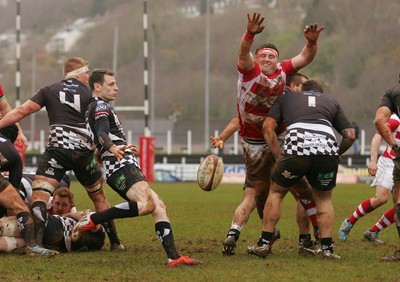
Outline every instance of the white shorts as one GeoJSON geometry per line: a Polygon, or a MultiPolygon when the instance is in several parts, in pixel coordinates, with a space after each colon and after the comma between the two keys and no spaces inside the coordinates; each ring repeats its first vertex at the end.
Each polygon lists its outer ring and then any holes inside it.
{"type": "Polygon", "coordinates": [[[378,158],[377,167],[377,171],[374,179],[371,185],[371,187],[381,186],[388,189],[392,191],[393,186],[394,184],[393,177],[393,173],[394,165],[393,160],[390,159],[386,157],[380,157],[378,158]]]}

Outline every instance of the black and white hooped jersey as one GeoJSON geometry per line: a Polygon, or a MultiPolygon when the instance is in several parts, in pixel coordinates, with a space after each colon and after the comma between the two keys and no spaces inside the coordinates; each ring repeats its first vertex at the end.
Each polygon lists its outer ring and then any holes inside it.
{"type": "Polygon", "coordinates": [[[108,134],[113,143],[118,146],[127,144],[125,135],[123,129],[122,125],[117,116],[107,101],[105,101],[98,97],[93,97],[86,113],[86,122],[90,136],[94,142],[94,143],[101,154],[102,158],[108,156],[113,156],[113,154],[107,151],[100,143],[95,129],[97,124],[104,121],[108,122],[109,126],[109,132],[108,134]]]}
{"type": "Polygon", "coordinates": [[[117,170],[127,165],[134,165],[140,169],[139,164],[134,154],[126,154],[123,159],[118,162],[113,154],[108,151],[100,144],[97,132],[96,131],[96,126],[100,123],[108,122],[109,128],[108,136],[116,146],[127,145],[125,134],[124,134],[122,125],[117,116],[110,106],[110,104],[98,97],[94,97],[91,102],[86,113],[86,119],[89,132],[97,148],[100,152],[103,163],[106,176],[106,179],[117,170]]]}
{"type": "Polygon", "coordinates": [[[91,92],[87,85],[86,85],[74,78],[64,80],[42,88],[35,93],[31,98],[32,101],[38,104],[42,107],[46,107],[49,121],[49,140],[48,147],[52,147],[75,150],[78,149],[94,149],[93,144],[87,130],[85,120],[85,112],[92,96],[91,92]]]}
{"type": "Polygon", "coordinates": [[[48,219],[46,224],[47,224],[43,240],[43,244],[48,248],[59,251],[64,251],[71,252],[71,235],[76,222],[74,219],[57,215],[49,215],[48,219]]]}
{"type": "Polygon", "coordinates": [[[324,93],[304,91],[306,92],[289,92],[279,97],[268,114],[268,116],[276,119],[278,123],[285,122],[287,129],[283,151],[287,154],[294,155],[303,155],[307,156],[314,155],[330,155],[337,156],[339,151],[334,129],[339,133],[344,129],[352,127],[350,122],[344,113],[337,101],[330,96],[324,93]]]}

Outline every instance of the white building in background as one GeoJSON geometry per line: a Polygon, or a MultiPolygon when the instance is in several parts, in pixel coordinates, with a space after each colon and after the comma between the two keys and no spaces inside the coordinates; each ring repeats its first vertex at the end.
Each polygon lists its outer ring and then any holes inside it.
{"type": "Polygon", "coordinates": [[[57,52],[64,53],[70,51],[72,48],[81,37],[83,37],[87,29],[94,27],[96,23],[85,18],[81,18],[76,20],[71,24],[67,24],[63,29],[52,36],[49,41],[46,45],[45,48],[47,52],[57,52]]]}

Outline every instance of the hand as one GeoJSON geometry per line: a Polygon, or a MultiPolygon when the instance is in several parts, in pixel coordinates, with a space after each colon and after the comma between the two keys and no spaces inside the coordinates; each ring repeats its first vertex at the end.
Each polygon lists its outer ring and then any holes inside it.
{"type": "Polygon", "coordinates": [[[129,150],[134,154],[138,154],[138,149],[136,145],[132,144],[130,144],[126,145],[123,149],[125,152],[125,150],[129,150]]]}
{"type": "Polygon", "coordinates": [[[223,149],[224,141],[219,137],[215,137],[211,136],[211,142],[213,147],[216,148],[223,149]]]}
{"type": "Polygon", "coordinates": [[[375,175],[377,171],[377,166],[376,162],[375,162],[371,160],[368,165],[368,172],[371,176],[375,176],[375,175]]]}
{"type": "Polygon", "coordinates": [[[20,131],[19,132],[17,136],[16,141],[23,149],[23,151],[27,151],[26,150],[28,147],[28,141],[24,134],[20,131]]]}
{"type": "Polygon", "coordinates": [[[307,40],[307,41],[311,42],[315,42],[318,40],[320,32],[326,27],[323,26],[318,29],[318,25],[316,24],[309,24],[311,25],[307,25],[304,30],[304,35],[307,40]]]}
{"type": "Polygon", "coordinates": [[[115,144],[111,146],[108,151],[112,153],[117,159],[119,161],[123,158],[125,154],[123,148],[124,147],[126,146],[121,147],[117,146],[115,144]]]}
{"type": "Polygon", "coordinates": [[[261,25],[265,18],[260,16],[262,14],[254,12],[252,18],[251,17],[249,13],[247,15],[248,20],[247,27],[247,33],[251,35],[254,35],[262,32],[265,27],[266,26],[261,25]]]}

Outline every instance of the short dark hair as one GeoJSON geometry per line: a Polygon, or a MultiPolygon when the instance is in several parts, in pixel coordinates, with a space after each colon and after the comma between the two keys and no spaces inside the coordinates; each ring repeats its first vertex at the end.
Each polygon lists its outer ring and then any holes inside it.
{"type": "Polygon", "coordinates": [[[96,83],[103,84],[104,82],[104,76],[106,75],[113,76],[115,75],[114,72],[108,69],[95,69],[91,74],[89,77],[89,85],[92,91],[94,90],[94,84],[96,83]]]}
{"type": "Polygon", "coordinates": [[[19,131],[18,127],[14,124],[0,129],[0,134],[4,135],[3,136],[8,138],[11,142],[12,143],[14,143],[18,135],[19,131]]]}
{"type": "Polygon", "coordinates": [[[255,51],[255,54],[257,54],[259,50],[263,49],[264,48],[270,48],[276,51],[279,57],[279,51],[277,47],[273,44],[269,43],[264,43],[266,44],[263,44],[257,47],[255,51]]]}
{"type": "Polygon", "coordinates": [[[306,78],[304,79],[309,80],[309,78],[305,75],[301,73],[296,73],[288,77],[287,82],[286,80],[286,85],[288,86],[292,83],[293,83],[297,86],[301,84],[302,82],[302,78],[306,78]]]}
{"type": "Polygon", "coordinates": [[[302,84],[302,91],[313,91],[322,93],[324,92],[323,89],[322,85],[318,82],[314,80],[308,80],[302,84]]]}

